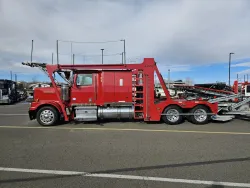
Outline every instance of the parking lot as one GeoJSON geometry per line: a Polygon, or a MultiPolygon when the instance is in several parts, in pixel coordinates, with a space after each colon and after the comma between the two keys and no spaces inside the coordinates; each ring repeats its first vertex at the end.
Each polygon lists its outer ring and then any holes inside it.
{"type": "Polygon", "coordinates": [[[200,126],[186,122],[180,125],[171,126],[161,123],[119,122],[107,122],[87,124],[77,124],[71,123],[53,127],[42,127],[34,121],[29,121],[27,112],[29,104],[25,103],[21,103],[14,105],[0,105],[0,187],[127,187],[226,187],[250,187],[250,125],[248,120],[235,120],[225,123],[212,123],[200,126]]]}

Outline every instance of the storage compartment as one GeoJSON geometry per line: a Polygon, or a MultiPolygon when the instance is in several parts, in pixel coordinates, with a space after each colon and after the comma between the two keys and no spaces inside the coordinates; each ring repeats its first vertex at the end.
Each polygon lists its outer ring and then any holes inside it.
{"type": "Polygon", "coordinates": [[[95,106],[78,106],[80,107],[75,107],[75,117],[74,119],[78,121],[96,121],[97,119],[97,107],[95,106]]]}
{"type": "Polygon", "coordinates": [[[104,103],[116,103],[123,102],[121,103],[128,102],[132,102],[132,72],[130,71],[103,71],[102,74],[102,80],[101,78],[102,84],[102,95],[104,103]]]}

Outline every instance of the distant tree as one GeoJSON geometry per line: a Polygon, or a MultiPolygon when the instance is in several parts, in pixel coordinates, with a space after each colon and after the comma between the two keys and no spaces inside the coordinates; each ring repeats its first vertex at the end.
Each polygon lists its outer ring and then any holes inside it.
{"type": "Polygon", "coordinates": [[[185,83],[188,85],[193,85],[194,83],[192,79],[188,77],[185,79],[185,83]]]}

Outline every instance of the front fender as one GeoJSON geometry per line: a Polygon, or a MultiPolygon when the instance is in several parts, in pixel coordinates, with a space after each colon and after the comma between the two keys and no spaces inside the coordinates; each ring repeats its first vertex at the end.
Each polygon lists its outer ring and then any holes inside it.
{"type": "Polygon", "coordinates": [[[45,101],[40,101],[38,102],[32,102],[29,109],[29,113],[33,113],[31,111],[35,112],[36,113],[41,107],[45,106],[49,105],[47,106],[52,106],[56,108],[60,114],[62,111],[61,107],[58,102],[54,101],[49,101],[51,102],[45,101]]]}

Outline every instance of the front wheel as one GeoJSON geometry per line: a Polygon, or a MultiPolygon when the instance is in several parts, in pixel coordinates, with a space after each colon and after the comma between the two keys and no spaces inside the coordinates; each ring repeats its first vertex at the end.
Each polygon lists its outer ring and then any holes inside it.
{"type": "Polygon", "coordinates": [[[167,124],[174,125],[181,123],[183,120],[183,116],[181,115],[182,111],[182,109],[180,107],[176,106],[170,106],[166,108],[163,113],[164,115],[162,117],[163,121],[167,124]]]}
{"type": "Polygon", "coordinates": [[[209,114],[208,116],[209,110],[206,106],[197,106],[190,110],[190,113],[192,114],[194,114],[189,117],[189,118],[191,122],[198,125],[207,124],[209,121],[211,116],[209,114]]]}
{"type": "Polygon", "coordinates": [[[56,124],[57,122],[58,124],[59,116],[57,110],[53,107],[49,106],[45,106],[38,110],[36,118],[39,124],[43,126],[52,126],[56,124]]]}

